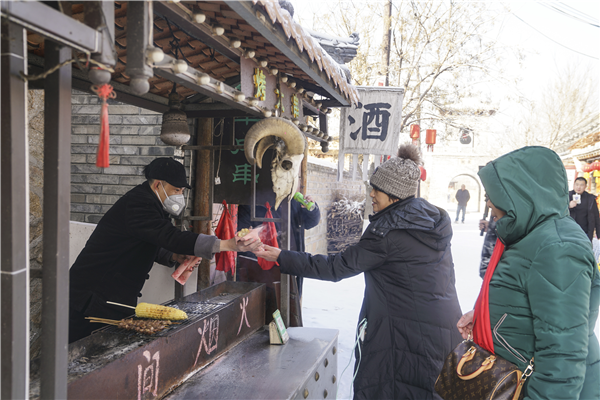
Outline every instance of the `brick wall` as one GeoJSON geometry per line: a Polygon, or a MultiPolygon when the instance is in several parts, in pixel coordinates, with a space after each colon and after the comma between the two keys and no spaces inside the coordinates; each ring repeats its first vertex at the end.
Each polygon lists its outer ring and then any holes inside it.
{"type": "MultiPolygon", "coordinates": [[[[161,129],[162,115],[155,112],[109,100],[110,146],[109,158],[110,168],[102,169],[95,166],[97,146],[99,140],[101,107],[97,96],[73,90],[72,101],[71,191],[71,220],[83,222],[97,223],[107,210],[125,193],[145,180],[143,176],[142,168],[157,157],[183,155],[175,147],[166,145],[159,138],[161,129]]],[[[189,171],[189,151],[185,163],[189,171]]]]}
{"type": "Polygon", "coordinates": [[[311,195],[319,205],[321,212],[321,219],[319,225],[312,229],[306,231],[305,239],[306,251],[312,254],[322,254],[327,255],[327,210],[333,201],[334,197],[338,192],[347,197],[351,197],[357,194],[365,194],[365,186],[362,180],[354,181],[349,180],[349,174],[345,173],[344,181],[337,183],[337,168],[311,163],[309,160],[308,164],[307,195],[311,195]]]}

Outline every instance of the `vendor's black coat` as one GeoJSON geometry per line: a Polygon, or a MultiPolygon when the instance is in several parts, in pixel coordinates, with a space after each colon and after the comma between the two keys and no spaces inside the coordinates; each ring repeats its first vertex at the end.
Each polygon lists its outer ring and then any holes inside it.
{"type": "Polygon", "coordinates": [[[354,399],[427,399],[438,398],[434,390],[434,384],[448,353],[462,340],[455,325],[462,315],[455,290],[455,278],[450,245],[452,234],[451,221],[446,212],[419,198],[411,197],[388,207],[372,217],[370,225],[357,244],[334,256],[313,255],[303,253],[282,251],[278,260],[282,272],[317,279],[336,281],[364,272],[366,286],[359,321],[366,317],[368,322],[361,356],[356,351],[356,359],[362,356],[354,385],[354,399]]]}
{"type": "Polygon", "coordinates": [[[162,205],[156,194],[152,191],[147,181],[128,192],[113,205],[100,221],[70,270],[70,307],[87,315],[116,318],[132,314],[132,310],[111,306],[115,313],[107,314],[106,300],[134,306],[147,277],[162,248],[174,253],[192,255],[198,234],[190,232],[183,232],[172,224],[168,214],[163,210],[162,205]]]}

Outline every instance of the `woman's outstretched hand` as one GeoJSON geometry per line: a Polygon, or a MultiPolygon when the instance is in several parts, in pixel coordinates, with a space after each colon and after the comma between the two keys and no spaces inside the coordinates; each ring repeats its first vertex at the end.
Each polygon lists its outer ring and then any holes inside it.
{"type": "Polygon", "coordinates": [[[264,259],[268,261],[277,261],[278,258],[280,254],[281,250],[275,247],[269,246],[265,244],[263,244],[255,250],[253,250],[253,252],[256,256],[264,259]]]}
{"type": "Polygon", "coordinates": [[[468,339],[472,332],[473,328],[473,321],[474,311],[472,310],[462,316],[457,323],[457,327],[462,336],[464,340],[468,339]]]}

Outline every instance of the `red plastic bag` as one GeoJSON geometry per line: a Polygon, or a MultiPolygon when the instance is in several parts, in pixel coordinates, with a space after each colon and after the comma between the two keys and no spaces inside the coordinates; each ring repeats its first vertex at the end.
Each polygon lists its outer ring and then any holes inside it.
{"type": "MultiPolygon", "coordinates": [[[[217,237],[222,240],[227,240],[233,238],[235,234],[232,218],[229,212],[225,199],[223,202],[224,209],[215,232],[217,237]]],[[[229,252],[220,252],[215,254],[216,266],[216,270],[228,272],[231,271],[232,275],[235,275],[235,260],[237,252],[227,251],[229,252]]]]}
{"type": "MultiPolygon", "coordinates": [[[[259,235],[261,242],[270,246],[278,248],[277,233],[274,222],[263,222],[261,231],[260,231],[259,235]]],[[[263,270],[269,270],[275,265],[280,265],[276,262],[268,261],[262,258],[258,257],[258,263],[263,270]]],[[[266,202],[265,205],[267,209],[265,216],[265,218],[273,218],[269,202],[266,202]]]]}

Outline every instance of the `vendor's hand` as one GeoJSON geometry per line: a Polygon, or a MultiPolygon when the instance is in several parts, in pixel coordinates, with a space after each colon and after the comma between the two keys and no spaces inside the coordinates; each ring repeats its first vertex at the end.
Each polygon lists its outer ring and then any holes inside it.
{"type": "Polygon", "coordinates": [[[281,252],[281,249],[264,244],[263,245],[258,248],[258,249],[253,251],[253,252],[256,256],[264,259],[268,261],[277,261],[278,258],[281,252]]]}
{"type": "Polygon", "coordinates": [[[307,195],[306,197],[305,195],[305,199],[309,202],[315,202],[312,197],[311,195],[307,195]]]}
{"type": "Polygon", "coordinates": [[[483,232],[487,232],[489,224],[489,221],[487,220],[481,219],[479,222],[479,229],[485,231],[483,232]]]}
{"type": "Polygon", "coordinates": [[[468,312],[461,317],[457,323],[457,327],[462,336],[464,340],[468,339],[472,332],[473,328],[473,322],[474,310],[468,312]]]}
{"type": "Polygon", "coordinates": [[[569,208],[573,208],[577,206],[577,204],[578,204],[576,200],[571,200],[569,203],[569,208]]]}
{"type": "Polygon", "coordinates": [[[241,237],[236,236],[234,239],[236,240],[236,244],[237,250],[235,251],[242,252],[246,252],[250,251],[251,252],[257,249],[263,245],[260,239],[255,235],[248,234],[247,236],[241,237]]]}
{"type": "MultiPolygon", "coordinates": [[[[174,261],[180,264],[182,264],[186,262],[186,261],[196,257],[193,255],[188,255],[176,254],[174,253],[172,257],[172,261],[174,261]]],[[[191,270],[199,265],[201,258],[199,258],[196,264],[188,266],[191,268],[191,270]]]]}

